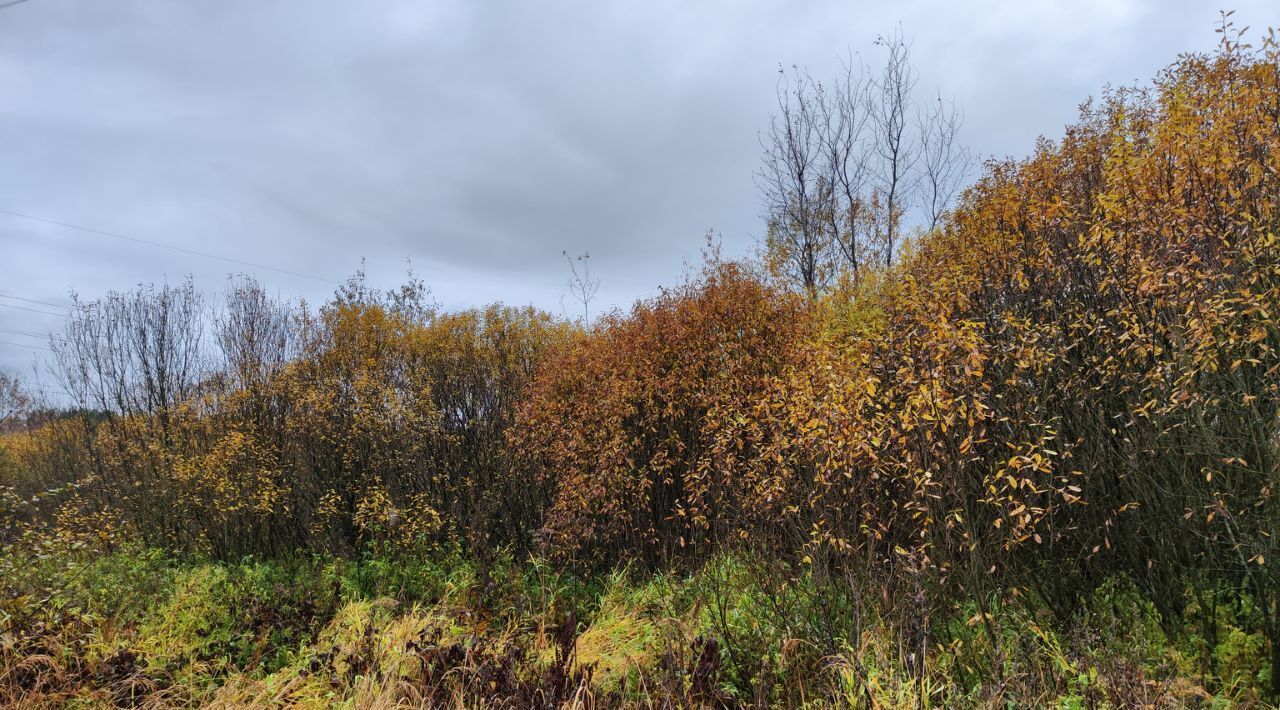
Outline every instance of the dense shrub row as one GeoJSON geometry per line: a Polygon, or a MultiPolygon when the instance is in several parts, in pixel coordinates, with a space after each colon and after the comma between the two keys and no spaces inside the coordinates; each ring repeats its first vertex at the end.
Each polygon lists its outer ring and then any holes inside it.
{"type": "Polygon", "coordinates": [[[560,483],[548,520],[558,550],[631,555],[653,548],[669,556],[703,540],[763,547],[878,591],[922,637],[928,617],[954,600],[1020,587],[1035,592],[1064,620],[1095,587],[1118,573],[1130,577],[1172,622],[1194,601],[1251,598],[1264,613],[1249,622],[1280,640],[1279,580],[1274,572],[1280,521],[1274,488],[1280,480],[1280,376],[1280,202],[1280,52],[1271,38],[1258,54],[1228,39],[1219,55],[1184,57],[1146,90],[1116,91],[1084,111],[1059,144],[1043,143],[1028,160],[992,164],[942,228],[917,240],[896,269],[862,289],[835,292],[803,313],[781,292],[764,297],[731,266],[711,273],[689,293],[666,295],[545,368],[522,419],[521,457],[560,483]]]}
{"type": "MultiPolygon", "coordinates": [[[[67,339],[56,344],[69,388],[103,416],[59,418],[10,443],[28,494],[69,483],[68,523],[124,529],[149,544],[208,552],[223,559],[252,554],[280,555],[306,550],[349,552],[367,546],[409,547],[451,541],[481,548],[526,541],[535,498],[514,478],[506,460],[505,435],[523,386],[546,349],[565,338],[568,327],[535,310],[499,307],[447,314],[433,312],[416,284],[393,294],[378,294],[353,281],[317,313],[270,300],[256,284],[238,284],[229,292],[224,312],[211,323],[191,286],[144,290],[81,306],[72,317],[67,339]]],[[[59,496],[42,496],[36,507],[56,504],[59,496]]]]}
{"type": "Polygon", "coordinates": [[[525,454],[561,483],[548,523],[573,549],[633,555],[651,545],[669,555],[703,539],[740,542],[803,558],[872,591],[920,621],[960,594],[977,597],[1014,587],[1033,589],[1064,620],[1092,590],[1119,572],[1133,579],[1173,624],[1198,594],[1198,609],[1247,595],[1263,612],[1248,622],[1280,641],[1275,564],[1280,526],[1280,423],[1277,419],[1280,316],[1280,73],[1274,40],[1257,55],[1229,40],[1218,55],[1184,57],[1145,91],[1119,91],[1088,107],[1058,145],[1044,142],[1028,160],[993,164],[939,231],[920,237],[896,269],[864,289],[839,291],[802,313],[782,293],[759,299],[732,269],[712,273],[689,294],[649,304],[544,369],[525,417],[525,454]],[[716,328],[701,323],[706,312],[719,312],[716,328]]]}

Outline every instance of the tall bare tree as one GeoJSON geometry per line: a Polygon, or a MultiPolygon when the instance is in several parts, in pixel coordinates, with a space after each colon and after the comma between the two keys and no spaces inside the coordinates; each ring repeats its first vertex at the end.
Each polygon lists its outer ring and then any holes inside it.
{"type": "Polygon", "coordinates": [[[798,68],[780,74],[777,92],[778,107],[762,140],[762,164],[756,175],[767,217],[766,258],[773,272],[814,297],[842,270],[856,279],[865,269],[890,266],[909,229],[935,229],[968,174],[969,153],[958,143],[963,114],[955,103],[919,107],[914,96],[920,76],[911,61],[911,49],[899,29],[876,41],[886,52],[885,62],[877,71],[849,59],[834,82],[824,84],[798,68]],[[919,224],[907,223],[910,215],[919,215],[919,224]]]}
{"type": "Polygon", "coordinates": [[[112,292],[99,301],[83,302],[76,298],[62,338],[50,340],[63,385],[84,407],[123,413],[168,412],[187,397],[205,373],[204,339],[206,323],[204,301],[189,279],[177,286],[142,286],[129,293],[112,292]]]}
{"type": "Polygon", "coordinates": [[[945,102],[939,94],[931,106],[923,108],[917,115],[917,127],[920,149],[920,191],[928,231],[935,229],[950,206],[971,170],[972,160],[969,150],[958,142],[963,116],[960,108],[954,101],[945,102]]]}
{"type": "Polygon", "coordinates": [[[236,379],[241,387],[249,388],[263,384],[295,355],[298,334],[294,310],[289,303],[271,298],[256,280],[245,278],[232,282],[225,295],[225,309],[216,322],[216,337],[223,354],[228,374],[236,379]]]}
{"type": "Polygon", "coordinates": [[[590,255],[588,251],[576,257],[571,257],[566,250],[561,252],[568,262],[571,274],[568,284],[572,296],[583,308],[583,326],[588,325],[590,321],[589,312],[590,303],[598,293],[600,286],[600,279],[592,277],[590,270],[590,255]]]}
{"type": "Polygon", "coordinates": [[[824,86],[794,66],[790,77],[780,67],[777,89],[777,111],[763,140],[763,163],[757,174],[757,182],[762,194],[768,222],[766,246],[773,270],[800,286],[811,297],[825,287],[832,274],[832,253],[834,242],[831,226],[835,181],[831,172],[831,158],[828,126],[836,119],[824,86]]]}
{"type": "Polygon", "coordinates": [[[913,173],[918,155],[918,147],[910,131],[914,103],[913,96],[919,75],[910,60],[910,47],[903,38],[900,28],[890,35],[879,38],[877,44],[887,48],[888,56],[879,76],[870,81],[866,99],[868,112],[874,125],[872,148],[878,160],[876,189],[883,201],[883,212],[877,220],[882,238],[886,266],[890,266],[899,243],[904,211],[909,208],[915,177],[913,173]]]}
{"type": "Polygon", "coordinates": [[[844,70],[823,102],[823,142],[826,161],[825,168],[832,190],[832,203],[827,211],[832,238],[847,267],[856,277],[870,260],[875,246],[868,238],[867,226],[871,223],[868,201],[864,195],[870,166],[864,143],[869,113],[865,105],[866,84],[860,73],[856,74],[851,59],[844,64],[844,70]]]}
{"type": "Polygon", "coordinates": [[[18,420],[26,413],[31,404],[31,400],[24,389],[18,376],[8,372],[0,371],[0,432],[6,430],[11,423],[18,420]]]}

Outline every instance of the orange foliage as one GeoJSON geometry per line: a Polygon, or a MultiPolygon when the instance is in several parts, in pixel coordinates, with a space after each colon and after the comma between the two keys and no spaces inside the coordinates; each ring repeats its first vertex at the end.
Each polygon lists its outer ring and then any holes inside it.
{"type": "Polygon", "coordinates": [[[762,425],[756,405],[789,362],[806,329],[807,317],[800,298],[770,289],[733,264],[712,264],[702,278],[635,307],[630,316],[605,318],[593,332],[578,337],[546,363],[522,407],[514,442],[522,462],[536,479],[553,488],[545,531],[552,549],[571,555],[583,552],[599,561],[624,552],[654,561],[669,559],[683,550],[704,550],[755,516],[754,491],[769,483],[758,478],[756,433],[762,425]]]}
{"type": "Polygon", "coordinates": [[[1271,599],[1276,582],[1262,560],[1274,557],[1280,517],[1273,494],[1280,458],[1277,416],[1280,328],[1280,206],[1280,53],[1273,35],[1256,52],[1229,35],[1217,55],[1183,57],[1147,89],[1122,89],[1087,107],[1059,144],[1045,142],[1025,161],[993,163],[940,230],[917,238],[894,270],[833,294],[811,312],[731,266],[713,267],[703,279],[638,307],[630,317],[609,320],[551,360],[534,384],[515,434],[520,460],[553,489],[546,530],[550,549],[578,559],[697,557],[711,541],[763,546],[831,568],[889,580],[905,569],[935,585],[980,589],[1004,582],[1032,586],[1061,613],[1108,575],[1123,571],[1152,593],[1163,612],[1176,613],[1189,575],[1221,569],[1259,599],[1271,599]]]}

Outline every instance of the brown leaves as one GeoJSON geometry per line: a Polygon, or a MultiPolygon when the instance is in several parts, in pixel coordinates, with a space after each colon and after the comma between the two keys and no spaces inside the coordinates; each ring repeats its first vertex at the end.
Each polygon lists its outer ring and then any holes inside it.
{"type": "MultiPolygon", "coordinates": [[[[1088,107],[1057,145],[1044,141],[1027,160],[992,164],[942,229],[914,243],[893,272],[868,274],[810,306],[802,328],[787,297],[715,272],[583,337],[543,372],[518,427],[522,453],[558,491],[549,519],[562,549],[618,557],[637,544],[656,544],[658,556],[688,541],[726,539],[787,550],[806,539],[805,555],[824,546],[840,564],[869,565],[874,574],[927,560],[938,569],[986,569],[983,558],[1026,562],[997,565],[1003,575],[1048,567],[1066,576],[1077,574],[1080,560],[1130,547],[1136,560],[1209,554],[1161,531],[1186,523],[1169,493],[1203,499],[1224,481],[1195,473],[1218,459],[1250,461],[1277,454],[1269,405],[1279,395],[1280,297],[1276,196],[1280,193],[1280,128],[1271,91],[1277,84],[1276,47],[1267,44],[1268,60],[1241,54],[1184,58],[1148,89],[1115,91],[1088,107]]],[[[1274,507],[1259,497],[1265,477],[1240,465],[1224,503],[1262,520],[1274,507]]]]}
{"type": "MultiPolygon", "coordinates": [[[[547,525],[560,553],[572,554],[587,544],[602,545],[590,554],[612,558],[618,546],[647,548],[643,554],[664,555],[735,533],[759,513],[780,508],[785,502],[776,478],[768,473],[782,452],[765,450],[789,411],[766,396],[795,357],[795,347],[802,342],[806,319],[799,297],[770,290],[734,264],[710,264],[701,279],[636,307],[630,317],[608,319],[591,333],[577,339],[544,365],[524,406],[513,442],[536,478],[555,482],[556,490],[547,525]]],[[[822,430],[824,421],[818,418],[786,423],[810,432],[822,430]]]]}

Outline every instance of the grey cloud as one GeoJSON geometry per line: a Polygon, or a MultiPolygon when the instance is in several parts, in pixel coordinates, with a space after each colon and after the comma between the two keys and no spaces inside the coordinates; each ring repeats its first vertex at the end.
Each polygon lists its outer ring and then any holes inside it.
{"type": "MultiPolygon", "coordinates": [[[[411,1],[366,3],[239,0],[212,2],[31,0],[0,12],[0,207],[335,279],[355,271],[364,257],[370,278],[388,287],[401,279],[408,257],[447,306],[466,306],[498,299],[559,310],[567,271],[560,251],[591,251],[604,305],[624,306],[679,278],[684,262],[697,258],[707,228],[723,233],[727,253],[745,254],[761,226],[753,177],[779,65],[800,64],[819,77],[832,75],[847,51],[875,62],[874,38],[899,22],[912,38],[923,81],[965,104],[965,141],[982,154],[1022,155],[1040,134],[1055,136],[1081,101],[1107,84],[1144,80],[1183,51],[1211,48],[1216,10],[1195,1],[973,2],[821,3],[658,0],[646,3],[411,1]]],[[[0,215],[1,293],[62,303],[72,287],[89,298],[144,281],[176,280],[190,272],[204,289],[218,290],[232,265],[0,215]]],[[[264,271],[258,275],[284,295],[323,301],[328,286],[264,271]]],[[[0,307],[0,328],[40,330],[58,325],[54,317],[0,307]]],[[[1240,24],[1280,24],[1280,11],[1271,2],[1239,2],[1240,24]]],[[[0,345],[0,367],[28,369],[32,351],[0,345]]]]}

